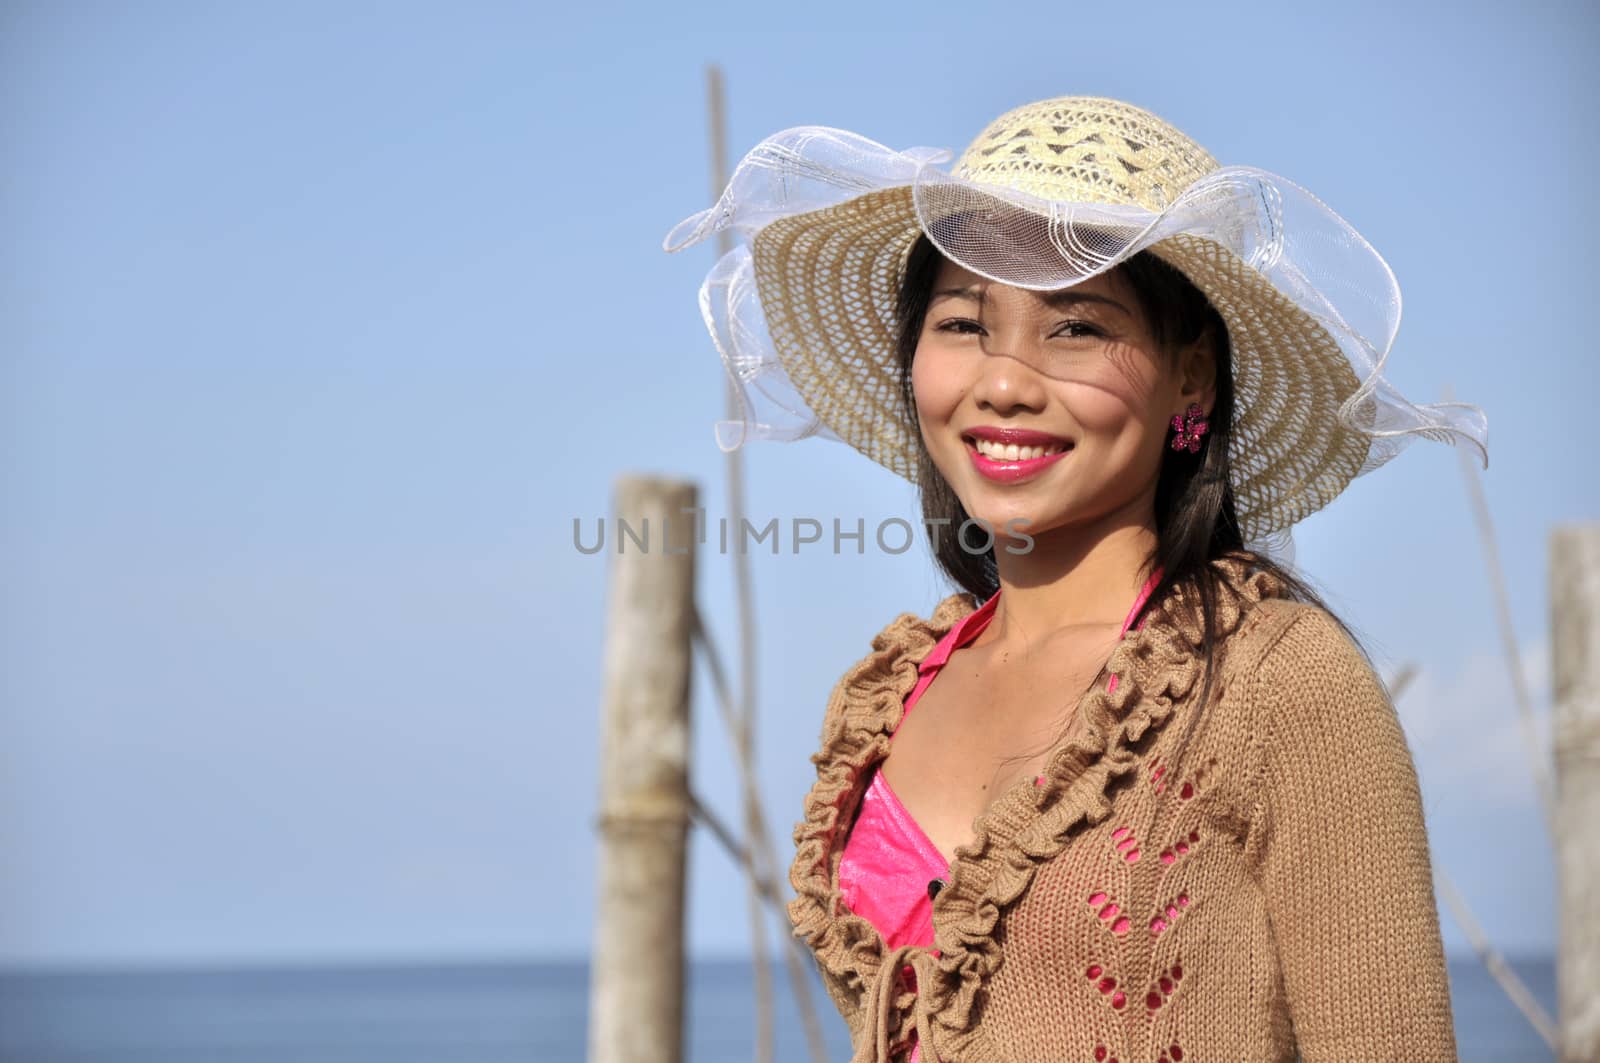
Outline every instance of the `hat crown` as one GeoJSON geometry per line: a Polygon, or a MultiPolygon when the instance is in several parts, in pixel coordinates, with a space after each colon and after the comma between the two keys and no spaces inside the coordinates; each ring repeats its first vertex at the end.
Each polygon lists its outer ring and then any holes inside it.
{"type": "Polygon", "coordinates": [[[975,182],[1009,188],[1048,199],[1138,206],[1151,211],[1162,211],[1191,183],[1219,167],[1215,159],[1189,137],[1152,113],[1120,101],[1100,97],[1064,96],[1022,105],[994,119],[962,153],[951,173],[975,182]]]}

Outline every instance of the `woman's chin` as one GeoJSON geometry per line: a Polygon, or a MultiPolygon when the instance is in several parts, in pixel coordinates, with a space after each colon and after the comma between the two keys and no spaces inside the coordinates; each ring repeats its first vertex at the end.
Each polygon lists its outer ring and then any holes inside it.
{"type": "Polygon", "coordinates": [[[1028,537],[1036,537],[1059,524],[1059,514],[1014,506],[996,507],[979,505],[976,514],[971,508],[967,510],[972,519],[992,529],[996,537],[1017,539],[1025,545],[1028,537]]]}

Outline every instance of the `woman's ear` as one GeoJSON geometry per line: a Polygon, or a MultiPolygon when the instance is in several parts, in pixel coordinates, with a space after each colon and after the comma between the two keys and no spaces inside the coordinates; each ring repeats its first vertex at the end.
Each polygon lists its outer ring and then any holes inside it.
{"type": "Polygon", "coordinates": [[[1198,402],[1208,414],[1214,409],[1216,397],[1216,376],[1217,370],[1212,329],[1208,326],[1197,339],[1182,350],[1179,362],[1180,395],[1185,405],[1192,402],[1198,402]]]}

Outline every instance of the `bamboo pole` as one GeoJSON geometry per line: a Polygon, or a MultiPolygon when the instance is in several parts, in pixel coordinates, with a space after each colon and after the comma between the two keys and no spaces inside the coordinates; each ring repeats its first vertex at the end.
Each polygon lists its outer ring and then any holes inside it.
{"type": "MultiPolygon", "coordinates": [[[[756,1024],[753,1060],[757,1063],[771,1063],[775,1046],[772,978],[767,946],[766,920],[756,884],[761,872],[764,842],[759,794],[754,791],[756,735],[756,658],[754,648],[756,625],[749,557],[742,549],[732,553],[735,576],[739,670],[739,691],[733,736],[743,779],[745,832],[753,855],[748,902],[756,1024]]],[[[725,116],[721,68],[713,64],[707,66],[707,97],[711,155],[711,201],[719,201],[726,181],[725,116]]],[[[729,522],[735,528],[743,526],[743,451],[735,449],[725,453],[729,522]]],[[[725,381],[725,416],[730,419],[740,417],[742,405],[732,380],[725,381]]],[[[717,232],[717,252],[720,260],[731,248],[730,233],[725,229],[717,232]]]]}
{"type": "Polygon", "coordinates": [[[1556,1048],[1559,1037],[1557,1025],[1524,982],[1490,941],[1459,891],[1443,868],[1435,866],[1434,879],[1437,893],[1451,912],[1480,962],[1513,1004],[1552,1050],[1556,1048]]]}
{"type": "Polygon", "coordinates": [[[1550,586],[1552,618],[1553,736],[1557,822],[1555,837],[1560,912],[1557,973],[1563,1063],[1589,1063],[1600,1058],[1600,903],[1600,840],[1594,826],[1600,819],[1600,524],[1554,528],[1550,541],[1550,586]]]}
{"type": "MultiPolygon", "coordinates": [[[[1471,946],[1475,955],[1508,998],[1551,1049],[1555,1050],[1559,1037],[1557,1025],[1524,982],[1489,940],[1465,899],[1443,867],[1435,862],[1434,877],[1436,892],[1449,910],[1471,946]]],[[[1386,684],[1392,701],[1397,703],[1418,672],[1416,664],[1407,661],[1386,684]]]]}
{"type": "MultiPolygon", "coordinates": [[[[777,893],[777,869],[752,761],[747,748],[738,741],[740,725],[720,655],[698,612],[695,635],[706,661],[718,705],[730,736],[735,739],[735,753],[751,836],[750,845],[740,846],[720,820],[697,802],[695,812],[746,872],[752,896],[769,901],[783,928],[790,928],[785,899],[777,893]]],[[[791,947],[782,949],[791,988],[799,1009],[813,1063],[827,1063],[827,1045],[807,981],[807,962],[813,960],[808,949],[792,934],[784,935],[791,947]]],[[[755,927],[756,934],[765,933],[759,919],[755,927]]]]}
{"type": "Polygon", "coordinates": [[[687,833],[692,808],[688,783],[690,738],[689,694],[694,623],[694,515],[698,494],[693,484],[647,477],[620,477],[615,485],[612,558],[605,643],[599,831],[601,835],[597,919],[591,976],[589,1063],[679,1063],[683,1056],[683,987],[687,833]],[[619,520],[626,521],[633,534],[625,536],[619,520]]]}
{"type": "MultiPolygon", "coordinates": [[[[1460,466],[1467,484],[1469,500],[1482,545],[1496,619],[1514,698],[1522,728],[1525,751],[1546,828],[1554,840],[1556,828],[1555,797],[1548,755],[1540,743],[1536,715],[1528,689],[1511,613],[1509,593],[1500,559],[1496,537],[1479,471],[1465,448],[1457,448],[1460,466]]],[[[1446,388],[1444,394],[1445,401],[1453,401],[1453,390],[1446,388]]]]}

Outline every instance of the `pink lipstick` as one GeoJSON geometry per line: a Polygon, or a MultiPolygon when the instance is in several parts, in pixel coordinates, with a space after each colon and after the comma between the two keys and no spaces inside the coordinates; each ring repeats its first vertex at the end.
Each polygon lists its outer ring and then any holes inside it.
{"type": "Polygon", "coordinates": [[[979,426],[963,432],[963,440],[976,470],[987,479],[1003,483],[1016,483],[1032,478],[1071,452],[1073,445],[1071,440],[1038,431],[1009,427],[979,426]],[[1007,448],[1012,447],[1022,452],[1013,458],[1007,448]],[[980,450],[978,444],[981,439],[985,449],[980,450]]]}

